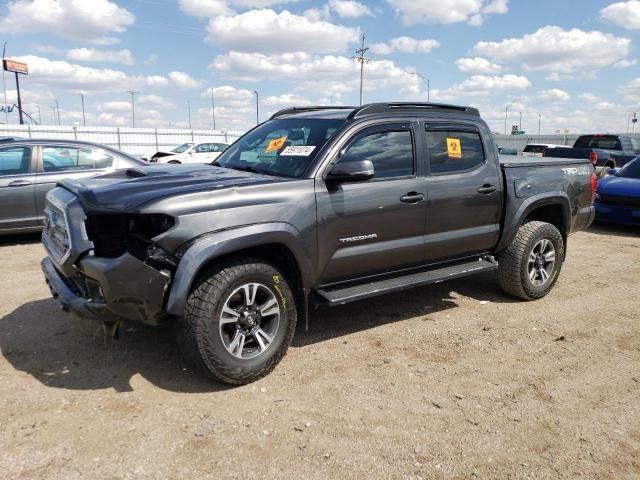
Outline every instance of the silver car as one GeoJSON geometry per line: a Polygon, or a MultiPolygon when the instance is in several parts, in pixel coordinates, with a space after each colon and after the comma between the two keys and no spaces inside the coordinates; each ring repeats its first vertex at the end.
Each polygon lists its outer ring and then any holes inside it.
{"type": "Polygon", "coordinates": [[[0,138],[0,235],[39,231],[42,227],[45,195],[59,180],[87,177],[123,168],[139,168],[149,164],[117,150],[102,145],[86,142],[65,140],[26,139],[14,138],[0,138]]]}

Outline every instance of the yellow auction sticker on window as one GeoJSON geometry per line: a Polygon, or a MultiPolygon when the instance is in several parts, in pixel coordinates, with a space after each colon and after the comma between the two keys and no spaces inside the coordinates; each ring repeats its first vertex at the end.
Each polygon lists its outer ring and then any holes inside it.
{"type": "Polygon", "coordinates": [[[272,152],[277,151],[283,147],[287,139],[287,136],[283,136],[272,140],[270,141],[265,150],[265,153],[269,153],[272,152]]]}
{"type": "Polygon", "coordinates": [[[447,146],[448,157],[452,158],[456,158],[458,159],[462,158],[462,152],[461,143],[460,139],[456,138],[446,138],[447,146]]]}

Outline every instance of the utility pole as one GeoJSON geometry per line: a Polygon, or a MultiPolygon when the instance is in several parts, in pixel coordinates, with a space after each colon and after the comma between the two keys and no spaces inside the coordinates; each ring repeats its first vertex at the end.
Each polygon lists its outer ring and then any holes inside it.
{"type": "Polygon", "coordinates": [[[57,114],[57,121],[59,127],[61,124],[61,119],[60,114],[59,103],[57,99],[55,101],[55,110],[57,114]]]}
{"type": "Polygon", "coordinates": [[[258,91],[254,90],[254,93],[256,97],[256,124],[259,124],[259,95],[258,91]]]}
{"type": "Polygon", "coordinates": [[[516,98],[505,106],[505,112],[504,129],[504,133],[506,136],[507,132],[507,128],[508,112],[509,108],[515,103],[520,100],[520,98],[516,98]]]}
{"type": "Polygon", "coordinates": [[[192,129],[191,114],[190,100],[187,100],[188,112],[188,121],[190,131],[192,129]]]}
{"type": "Polygon", "coordinates": [[[373,60],[364,56],[370,48],[365,47],[365,42],[366,38],[363,33],[361,41],[361,48],[355,51],[356,55],[352,59],[360,64],[360,105],[362,105],[363,99],[363,91],[364,69],[364,64],[369,63],[373,60]]]}
{"type": "Polygon", "coordinates": [[[7,97],[6,84],[5,77],[4,62],[7,43],[6,40],[4,43],[2,56],[3,64],[2,78],[3,80],[4,101],[5,123],[8,124],[8,112],[6,106],[7,108],[7,97]]]}
{"type": "Polygon", "coordinates": [[[135,94],[138,94],[142,92],[136,91],[127,91],[131,95],[131,99],[132,119],[132,128],[135,128],[135,94]]]}
{"type": "Polygon", "coordinates": [[[215,131],[216,130],[215,111],[215,104],[214,93],[213,88],[210,89],[211,107],[212,120],[213,126],[213,130],[215,131]]]}
{"type": "Polygon", "coordinates": [[[83,122],[83,126],[86,126],[85,107],[84,102],[84,94],[82,93],[78,93],[81,99],[82,113],[83,122]]]}
{"type": "Polygon", "coordinates": [[[519,112],[519,130],[522,131],[522,112],[519,112]]]}
{"type": "Polygon", "coordinates": [[[41,125],[42,125],[41,115],[41,111],[40,106],[36,104],[35,106],[36,106],[38,114],[38,124],[41,125]]]}

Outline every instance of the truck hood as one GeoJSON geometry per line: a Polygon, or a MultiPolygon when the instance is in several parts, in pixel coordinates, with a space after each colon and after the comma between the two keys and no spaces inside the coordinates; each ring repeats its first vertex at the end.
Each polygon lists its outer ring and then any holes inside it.
{"type": "Polygon", "coordinates": [[[63,180],[59,185],[75,194],[86,211],[101,212],[122,212],[135,213],[144,204],[157,199],[189,193],[232,188],[253,185],[292,181],[293,179],[265,175],[223,168],[204,164],[206,165],[161,165],[147,166],[136,169],[119,170],[100,176],[75,180],[63,180]]]}
{"type": "Polygon", "coordinates": [[[640,179],[612,176],[608,176],[599,181],[598,190],[598,194],[617,196],[636,197],[640,197],[640,179]]]}

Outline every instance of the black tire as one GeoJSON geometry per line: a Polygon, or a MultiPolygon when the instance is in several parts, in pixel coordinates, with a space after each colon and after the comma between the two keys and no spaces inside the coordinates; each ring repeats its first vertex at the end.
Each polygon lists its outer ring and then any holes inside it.
{"type": "MultiPolygon", "coordinates": [[[[286,354],[294,334],[297,321],[297,314],[294,296],[285,277],[276,268],[257,259],[244,259],[225,262],[203,277],[194,287],[188,298],[184,317],[178,323],[178,343],[185,357],[195,368],[215,379],[226,383],[239,385],[249,383],[259,379],[270,373],[286,354]],[[267,349],[254,358],[238,358],[228,351],[222,338],[221,321],[222,310],[230,296],[240,288],[249,283],[258,283],[270,291],[278,301],[279,321],[278,326],[267,349]]],[[[232,324],[231,328],[239,328],[232,324]]]]}
{"type": "Polygon", "coordinates": [[[554,225],[539,221],[531,221],[521,226],[509,247],[498,256],[499,265],[498,272],[498,278],[501,288],[507,293],[513,296],[527,301],[541,298],[548,294],[553,287],[559,276],[564,258],[564,242],[561,234],[554,225]],[[548,240],[552,244],[555,251],[555,260],[547,279],[542,285],[537,285],[530,279],[529,260],[530,255],[541,240],[548,240]]]}
{"type": "Polygon", "coordinates": [[[172,160],[167,162],[169,164],[181,164],[181,162],[176,160],[172,160]]]}

